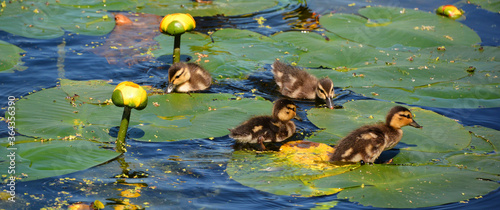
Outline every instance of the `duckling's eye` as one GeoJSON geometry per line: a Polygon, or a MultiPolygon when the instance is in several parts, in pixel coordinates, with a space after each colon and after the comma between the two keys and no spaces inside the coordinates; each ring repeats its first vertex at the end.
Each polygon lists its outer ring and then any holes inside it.
{"type": "Polygon", "coordinates": [[[400,116],[405,117],[409,119],[411,119],[411,116],[408,114],[404,115],[406,114],[400,114],[400,116]]]}
{"type": "Polygon", "coordinates": [[[174,79],[178,79],[180,76],[180,75],[178,75],[174,77],[176,78],[174,79]]]}

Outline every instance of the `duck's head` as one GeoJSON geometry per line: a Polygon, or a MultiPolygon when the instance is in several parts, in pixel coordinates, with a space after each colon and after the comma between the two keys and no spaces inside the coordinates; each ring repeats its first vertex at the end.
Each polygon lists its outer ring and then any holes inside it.
{"type": "Polygon", "coordinates": [[[320,80],[319,79],[318,85],[316,89],[316,93],[318,97],[324,100],[325,100],[326,104],[328,108],[333,109],[333,98],[335,94],[334,91],[333,87],[334,87],[332,80],[328,78],[324,78],[320,80]]]}
{"type": "Polygon", "coordinates": [[[390,126],[394,128],[399,129],[402,127],[409,125],[416,128],[422,128],[414,119],[413,121],[413,116],[411,112],[407,108],[400,106],[394,106],[389,112],[386,118],[386,123],[390,126]]]}
{"type": "Polygon", "coordinates": [[[166,93],[171,93],[176,87],[177,86],[189,80],[191,76],[187,64],[182,62],[179,62],[174,64],[170,67],[168,71],[169,77],[169,83],[167,87],[166,93]]]}
{"type": "Polygon", "coordinates": [[[278,119],[281,121],[288,121],[292,119],[297,117],[296,114],[297,107],[291,100],[287,99],[279,99],[274,102],[273,111],[273,118],[278,119]]]}

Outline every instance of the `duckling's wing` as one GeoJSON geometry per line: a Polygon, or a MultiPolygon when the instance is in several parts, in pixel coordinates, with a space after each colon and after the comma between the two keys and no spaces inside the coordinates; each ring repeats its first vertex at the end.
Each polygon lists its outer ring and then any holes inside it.
{"type": "Polygon", "coordinates": [[[212,78],[209,72],[199,65],[194,63],[188,63],[189,69],[191,76],[189,82],[193,90],[202,90],[206,89],[211,86],[212,78]]]}
{"type": "Polygon", "coordinates": [[[340,141],[335,148],[335,151],[331,159],[333,161],[354,162],[358,162],[363,161],[367,163],[372,163],[379,157],[382,152],[384,148],[385,142],[385,137],[384,133],[380,128],[373,126],[366,126],[358,129],[352,132],[347,136],[340,141]]]}
{"type": "Polygon", "coordinates": [[[274,75],[274,78],[277,84],[280,88],[280,92],[285,96],[292,98],[309,99],[314,99],[316,96],[315,90],[318,83],[317,78],[311,75],[305,71],[295,67],[290,66],[278,61],[276,61],[272,66],[272,71],[274,75]]]}
{"type": "Polygon", "coordinates": [[[259,116],[250,119],[246,121],[237,127],[231,130],[230,131],[229,137],[233,138],[241,142],[252,143],[257,143],[258,138],[262,136],[266,142],[273,140],[272,135],[273,131],[275,134],[277,129],[276,126],[272,125],[270,116],[259,116]]]}

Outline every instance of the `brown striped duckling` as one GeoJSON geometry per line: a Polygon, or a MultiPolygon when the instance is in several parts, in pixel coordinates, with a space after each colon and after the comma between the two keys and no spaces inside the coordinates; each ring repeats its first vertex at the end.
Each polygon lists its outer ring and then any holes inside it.
{"type": "Polygon", "coordinates": [[[295,133],[296,127],[293,121],[290,120],[293,118],[297,118],[296,113],[297,106],[290,100],[286,99],[279,99],[274,102],[272,116],[259,116],[253,117],[233,129],[229,129],[230,132],[229,137],[233,138],[239,143],[259,143],[262,149],[265,150],[264,142],[280,142],[290,137],[295,133]]]}
{"type": "Polygon", "coordinates": [[[402,127],[409,125],[418,128],[422,128],[412,117],[412,113],[407,108],[400,106],[394,106],[389,112],[386,117],[386,122],[377,124],[363,126],[355,130],[339,141],[331,158],[331,161],[350,162],[373,163],[380,155],[383,151],[388,150],[396,146],[402,138],[403,132],[402,127]]]}
{"type": "Polygon", "coordinates": [[[334,87],[332,80],[328,78],[323,78],[319,80],[314,76],[310,74],[305,71],[295,67],[290,66],[277,60],[272,64],[272,71],[274,75],[274,78],[277,84],[280,88],[280,91],[282,95],[292,98],[303,99],[321,99],[325,101],[328,108],[332,109],[334,108],[332,99],[335,95],[333,87],[334,87]]]}
{"type": "Polygon", "coordinates": [[[168,71],[169,77],[169,83],[167,88],[166,93],[177,92],[189,92],[193,91],[204,90],[210,87],[212,80],[211,76],[208,71],[199,65],[194,63],[177,62],[170,67],[168,71]]]}

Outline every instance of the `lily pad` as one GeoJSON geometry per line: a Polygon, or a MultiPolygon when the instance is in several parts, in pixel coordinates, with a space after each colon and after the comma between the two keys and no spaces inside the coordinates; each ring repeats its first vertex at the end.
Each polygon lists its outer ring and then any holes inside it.
{"type": "MultiPolygon", "coordinates": [[[[246,76],[264,65],[273,63],[276,58],[292,58],[296,51],[296,47],[291,47],[286,43],[278,42],[266,36],[246,30],[230,29],[222,29],[212,34],[211,39],[209,36],[198,34],[186,34],[182,36],[181,49],[181,54],[186,54],[193,57],[194,62],[198,62],[210,72],[215,79],[230,78],[245,78],[246,76]]],[[[160,36],[155,39],[160,43],[160,49],[153,51],[156,57],[163,55],[167,55],[171,56],[173,37],[167,36],[160,36]]]]}
{"type": "Polygon", "coordinates": [[[193,16],[208,16],[223,15],[228,16],[246,14],[268,9],[280,5],[284,5],[296,2],[291,0],[277,0],[271,1],[261,0],[249,2],[244,0],[209,1],[204,2],[200,2],[188,0],[174,0],[166,1],[150,0],[146,1],[142,0],[138,1],[126,0],[127,1],[115,0],[109,0],[105,1],[99,0],[77,1],[65,0],[60,0],[61,4],[66,5],[78,5],[78,7],[107,10],[115,10],[130,11],[153,14],[164,16],[164,15],[174,13],[189,13],[193,16]]]}
{"type": "MultiPolygon", "coordinates": [[[[300,150],[288,149],[288,151],[268,152],[260,154],[250,151],[235,151],[227,166],[226,171],[230,177],[244,185],[275,194],[280,195],[291,195],[308,197],[334,194],[341,190],[340,188],[331,188],[327,189],[309,184],[315,180],[343,173],[359,167],[359,164],[350,164],[339,166],[328,163],[324,158],[320,158],[322,155],[316,152],[326,153],[323,147],[327,146],[316,145],[313,149],[315,152],[300,150]]],[[[293,141],[289,143],[295,144],[293,141]]]]}
{"type": "Polygon", "coordinates": [[[86,35],[100,36],[109,33],[115,25],[114,20],[109,13],[93,9],[88,9],[82,8],[77,5],[64,5],[56,1],[40,2],[42,1],[10,1],[5,3],[5,5],[0,11],[0,21],[4,24],[0,25],[0,29],[10,33],[30,38],[47,39],[59,37],[63,35],[65,30],[86,35]]]}
{"type": "Polygon", "coordinates": [[[24,70],[28,67],[22,66],[23,62],[21,62],[21,57],[23,57],[19,54],[26,52],[22,49],[16,46],[6,42],[0,40],[0,72],[2,72],[8,70],[24,70]]]}
{"type": "Polygon", "coordinates": [[[271,8],[275,6],[293,3],[297,1],[285,0],[280,0],[268,1],[264,0],[252,1],[239,0],[217,1],[211,1],[206,3],[187,0],[177,0],[165,2],[155,0],[157,1],[145,1],[143,6],[137,8],[137,12],[141,12],[162,15],[174,13],[189,13],[194,16],[209,16],[222,15],[229,16],[247,14],[271,8]]]}
{"type": "MultiPolygon", "coordinates": [[[[287,147],[278,152],[268,152],[259,154],[247,151],[235,151],[232,158],[229,162],[226,170],[230,177],[244,185],[267,192],[279,195],[301,196],[305,197],[327,195],[338,192],[337,197],[368,206],[383,208],[408,208],[436,206],[470,199],[484,195],[498,188],[498,175],[484,173],[446,165],[438,166],[431,165],[419,166],[388,165],[384,164],[366,165],[353,164],[337,165],[326,162],[321,157],[325,151],[306,152],[300,148],[291,149],[287,147]],[[313,157],[317,158],[317,161],[310,161],[313,157]]],[[[488,163],[490,169],[499,170],[492,163],[488,163]]],[[[294,145],[302,143],[299,141],[286,143],[294,145]]]]}
{"type": "Polygon", "coordinates": [[[416,53],[401,51],[376,49],[372,47],[360,44],[356,44],[339,38],[331,38],[329,42],[323,37],[317,34],[305,34],[294,32],[288,32],[274,35],[273,39],[286,42],[300,50],[298,55],[300,59],[297,63],[298,66],[315,68],[322,67],[319,69],[307,69],[307,71],[319,77],[329,76],[333,80],[336,86],[343,87],[353,87],[357,88],[362,87],[383,86],[388,87],[410,87],[426,85],[434,83],[459,79],[468,75],[467,71],[468,65],[461,63],[453,63],[431,59],[432,55],[428,52],[416,53]]]}
{"type": "Polygon", "coordinates": [[[235,96],[228,94],[169,94],[149,97],[150,104],[155,102],[156,106],[149,106],[141,112],[137,112],[137,118],[141,124],[134,127],[144,130],[145,135],[137,140],[146,141],[166,141],[201,138],[217,137],[229,134],[228,128],[232,128],[254,115],[270,115],[272,110],[272,103],[261,98],[237,100],[235,96]]]}
{"type": "Polygon", "coordinates": [[[465,169],[482,172],[489,173],[495,175],[500,175],[500,154],[463,154],[461,155],[457,155],[447,158],[447,160],[454,164],[465,169]]]}
{"type": "MultiPolygon", "coordinates": [[[[453,120],[446,117],[430,111],[418,108],[409,108],[415,116],[416,121],[423,126],[423,129],[416,129],[412,127],[403,127],[404,134],[399,146],[396,147],[406,150],[428,152],[445,152],[461,150],[469,145],[471,138],[470,134],[464,127],[453,120]]],[[[320,138],[313,136],[308,140],[329,144],[333,144],[353,130],[364,125],[385,121],[385,117],[388,111],[397,104],[392,103],[372,100],[357,101],[349,102],[344,105],[344,109],[338,110],[312,109],[308,111],[308,119],[317,126],[326,129],[321,133],[326,133],[320,138]]]]}
{"type": "Polygon", "coordinates": [[[500,2],[496,1],[486,0],[470,0],[469,2],[473,4],[479,5],[484,9],[497,13],[499,13],[500,11],[500,2]]]}
{"type": "MultiPolygon", "coordinates": [[[[114,86],[102,81],[78,81],[62,80],[60,87],[42,90],[27,96],[16,102],[16,119],[23,119],[16,121],[16,131],[24,135],[48,139],[70,139],[79,138],[105,142],[110,142],[116,139],[108,134],[110,129],[119,125],[123,109],[113,106],[105,96],[110,97],[114,86]]],[[[272,103],[261,98],[252,99],[248,98],[241,99],[229,94],[183,94],[154,95],[149,97],[150,104],[146,109],[139,111],[133,111],[131,117],[130,128],[136,128],[145,132],[143,136],[135,138],[142,141],[165,141],[225,136],[229,133],[228,128],[234,127],[253,115],[271,114],[272,103]]]]}
{"type": "MultiPolygon", "coordinates": [[[[441,83],[430,83],[426,85],[410,87],[395,87],[388,85],[382,85],[374,87],[351,87],[350,89],[358,93],[363,94],[369,97],[386,100],[402,102],[410,104],[437,107],[469,108],[488,107],[497,107],[500,102],[500,94],[499,87],[500,81],[498,68],[500,67],[498,60],[500,53],[500,48],[492,47],[448,46],[445,51],[439,51],[434,48],[428,48],[416,52],[416,54],[422,53],[429,57],[429,61],[438,59],[443,62],[452,63],[460,63],[465,65],[454,67],[463,68],[466,66],[470,75],[466,77],[459,79],[441,83]]],[[[447,71],[444,69],[440,68],[436,68],[435,71],[447,71]]],[[[461,72],[465,73],[462,68],[461,72]]]]}
{"type": "Polygon", "coordinates": [[[384,208],[411,208],[435,206],[450,203],[471,199],[488,193],[498,188],[498,177],[493,175],[461,169],[454,167],[428,166],[407,166],[385,165],[366,165],[347,173],[316,180],[311,184],[325,188],[345,188],[337,196],[338,198],[347,199],[352,202],[356,202],[363,205],[384,208]]]}
{"type": "Polygon", "coordinates": [[[359,15],[343,14],[334,14],[322,16],[320,22],[326,29],[337,34],[342,37],[346,37],[359,43],[367,44],[378,47],[391,47],[398,44],[407,47],[418,47],[423,48],[435,46],[450,45],[470,45],[482,42],[479,37],[473,30],[462,24],[451,19],[439,16],[433,13],[401,8],[373,7],[359,9],[359,15]]]}
{"type": "MultiPolygon", "coordinates": [[[[6,155],[15,154],[15,175],[19,180],[24,181],[39,179],[67,174],[86,169],[98,165],[115,158],[121,154],[114,151],[101,148],[104,144],[92,142],[85,140],[63,141],[64,140],[43,141],[21,136],[16,136],[16,144],[10,147],[4,146],[0,146],[0,154],[4,157],[9,157],[6,155]],[[14,150],[9,148],[17,148],[14,150]]],[[[0,166],[7,169],[10,164],[10,158],[0,162],[0,166]]],[[[7,142],[6,138],[0,140],[1,143],[7,142]]]]}

